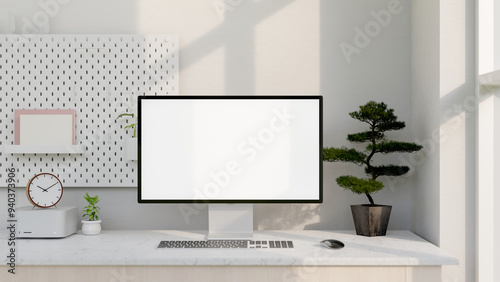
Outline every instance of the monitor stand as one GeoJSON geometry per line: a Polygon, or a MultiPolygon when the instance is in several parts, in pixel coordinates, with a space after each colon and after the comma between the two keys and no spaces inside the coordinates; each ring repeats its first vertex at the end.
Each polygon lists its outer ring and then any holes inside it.
{"type": "Polygon", "coordinates": [[[207,236],[207,240],[232,240],[236,239],[243,240],[253,240],[253,204],[208,204],[209,226],[209,232],[207,236]]]}

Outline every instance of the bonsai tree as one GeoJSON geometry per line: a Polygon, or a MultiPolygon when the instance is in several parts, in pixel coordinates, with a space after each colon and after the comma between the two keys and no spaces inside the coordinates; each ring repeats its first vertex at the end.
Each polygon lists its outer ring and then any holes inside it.
{"type": "Polygon", "coordinates": [[[354,143],[368,143],[365,151],[361,151],[344,147],[338,148],[328,147],[323,149],[323,157],[324,161],[333,162],[348,162],[363,166],[368,179],[348,175],[338,177],[336,180],[339,186],[356,194],[365,194],[373,207],[375,204],[371,194],[380,190],[384,187],[383,183],[376,179],[381,176],[400,176],[406,174],[409,170],[409,166],[385,165],[373,165],[372,161],[375,154],[388,154],[397,152],[404,153],[412,153],[421,150],[422,146],[414,143],[386,140],[385,132],[393,130],[400,130],[405,127],[405,123],[397,120],[393,109],[389,109],[385,103],[378,103],[371,101],[360,107],[359,111],[348,113],[351,117],[360,121],[368,124],[368,130],[360,133],[348,134],[347,140],[354,143]]]}
{"type": "MultiPolygon", "coordinates": [[[[131,128],[133,128],[133,138],[136,138],[136,130],[137,122],[134,118],[134,122],[124,127],[125,130],[131,128]]],[[[123,113],[119,115],[115,120],[119,120],[117,119],[127,116],[129,116],[133,118],[136,116],[132,113],[123,113]]]]}
{"type": "Polygon", "coordinates": [[[83,217],[87,216],[90,221],[97,221],[100,208],[96,205],[99,201],[98,195],[92,197],[91,198],[87,192],[84,198],[88,203],[89,205],[83,208],[83,217]]]}

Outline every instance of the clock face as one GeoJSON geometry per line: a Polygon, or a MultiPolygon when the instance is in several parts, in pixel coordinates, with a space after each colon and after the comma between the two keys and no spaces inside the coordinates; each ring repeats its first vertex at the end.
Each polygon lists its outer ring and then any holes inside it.
{"type": "Polygon", "coordinates": [[[39,207],[46,208],[51,207],[57,204],[60,200],[62,196],[63,192],[63,188],[61,183],[59,179],[55,176],[49,173],[41,173],[32,178],[28,184],[26,192],[29,200],[34,205],[39,207]]]}

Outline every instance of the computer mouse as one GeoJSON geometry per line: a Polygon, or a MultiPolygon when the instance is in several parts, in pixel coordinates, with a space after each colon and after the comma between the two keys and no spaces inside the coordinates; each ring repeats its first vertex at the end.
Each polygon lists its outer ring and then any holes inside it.
{"type": "Polygon", "coordinates": [[[327,240],[323,240],[320,242],[322,246],[323,246],[330,249],[339,249],[344,247],[345,246],[341,241],[333,239],[325,239],[327,240]]]}

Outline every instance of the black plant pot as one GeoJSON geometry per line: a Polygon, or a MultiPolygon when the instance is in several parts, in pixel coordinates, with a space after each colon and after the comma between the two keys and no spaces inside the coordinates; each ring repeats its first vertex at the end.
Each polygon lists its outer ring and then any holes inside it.
{"type": "Polygon", "coordinates": [[[357,235],[368,236],[370,237],[375,236],[385,236],[387,229],[392,208],[392,206],[380,205],[351,205],[351,209],[357,235]]]}

